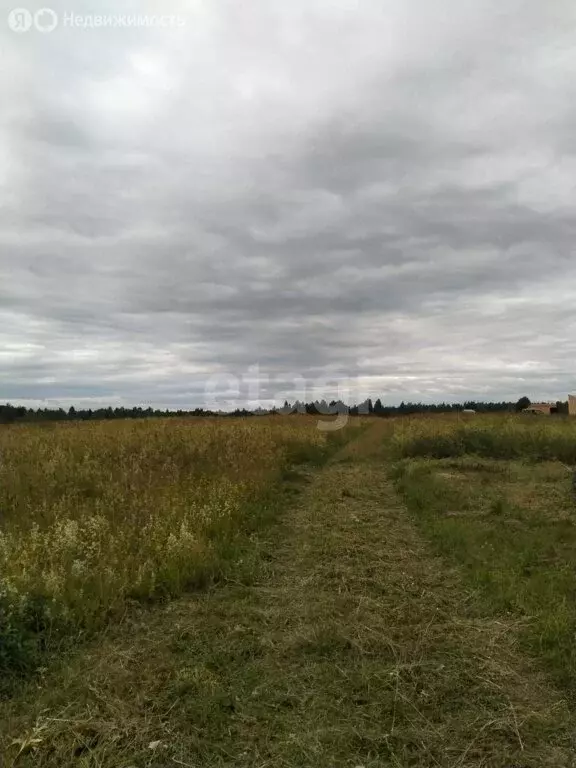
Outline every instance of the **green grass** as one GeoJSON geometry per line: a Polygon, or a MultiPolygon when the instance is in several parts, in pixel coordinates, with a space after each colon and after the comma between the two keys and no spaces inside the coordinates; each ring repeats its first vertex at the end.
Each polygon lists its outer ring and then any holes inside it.
{"type": "Polygon", "coordinates": [[[571,461],[576,443],[573,422],[552,420],[535,424],[518,420],[504,421],[499,424],[441,424],[439,430],[426,423],[421,436],[413,424],[410,437],[396,438],[395,453],[404,457],[397,462],[392,473],[398,488],[422,530],[442,555],[462,568],[474,593],[473,604],[479,615],[507,615],[522,622],[521,642],[526,649],[545,664],[556,681],[576,696],[576,504],[572,492],[571,475],[557,459],[571,461]]]}
{"type": "Polygon", "coordinates": [[[531,461],[557,460],[576,467],[576,418],[564,417],[533,417],[522,415],[479,416],[461,421],[454,416],[440,417],[415,417],[396,420],[393,444],[395,455],[403,457],[426,457],[439,459],[469,455],[506,460],[523,459],[531,461]]]}
{"type": "Polygon", "coordinates": [[[243,541],[231,565],[218,584],[166,604],[139,607],[78,652],[63,659],[11,701],[0,705],[0,745],[8,768],[191,768],[356,768],[433,768],[567,768],[571,765],[573,718],[563,699],[529,660],[517,652],[515,622],[480,615],[460,572],[432,553],[382,470],[381,444],[389,425],[379,422],[321,468],[312,463],[287,472],[277,491],[284,499],[282,512],[270,526],[258,526],[243,541]]]}

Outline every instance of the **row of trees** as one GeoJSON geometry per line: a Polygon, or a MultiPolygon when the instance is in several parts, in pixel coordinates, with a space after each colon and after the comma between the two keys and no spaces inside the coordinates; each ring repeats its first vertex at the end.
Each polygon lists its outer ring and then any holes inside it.
{"type": "Polygon", "coordinates": [[[480,412],[510,412],[515,410],[515,404],[511,402],[485,402],[467,401],[463,403],[446,403],[428,404],[402,401],[399,405],[383,405],[380,399],[373,400],[369,398],[361,403],[349,406],[340,401],[332,401],[328,403],[324,400],[311,403],[302,403],[298,401],[293,404],[285,402],[283,408],[278,411],[282,413],[301,412],[316,414],[346,412],[352,415],[366,415],[389,416],[406,415],[422,413],[448,413],[461,411],[465,409],[471,409],[480,412]]]}
{"type": "Polygon", "coordinates": [[[94,409],[76,409],[73,405],[67,410],[60,408],[42,408],[34,409],[6,404],[0,406],[0,423],[26,422],[73,421],[80,420],[84,421],[93,420],[128,419],[128,418],[137,419],[153,417],[162,417],[196,415],[210,415],[210,412],[199,408],[192,411],[179,410],[175,411],[136,407],[131,408],[119,407],[114,408],[110,407],[94,409]]]}
{"type": "MultiPolygon", "coordinates": [[[[324,400],[307,403],[297,401],[293,403],[285,402],[282,408],[270,410],[258,409],[254,411],[238,409],[229,413],[217,412],[200,408],[189,410],[164,410],[138,407],[130,408],[125,407],[90,409],[77,409],[72,406],[68,410],[43,408],[34,409],[8,404],[0,405],[0,423],[29,422],[78,421],[163,417],[204,416],[244,416],[277,413],[287,414],[294,413],[323,414],[348,413],[352,415],[374,415],[384,417],[422,413],[447,413],[470,409],[480,412],[507,412],[520,411],[530,405],[530,400],[526,396],[517,402],[489,402],[467,401],[461,404],[451,403],[426,404],[422,403],[402,402],[398,406],[384,405],[380,399],[368,399],[359,404],[349,406],[341,401],[328,402],[324,400]]],[[[568,403],[558,403],[558,413],[568,413],[568,403]]]]}

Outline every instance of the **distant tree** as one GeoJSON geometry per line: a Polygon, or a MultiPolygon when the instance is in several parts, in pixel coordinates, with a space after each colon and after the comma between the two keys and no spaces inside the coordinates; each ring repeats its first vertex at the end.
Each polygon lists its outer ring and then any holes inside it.
{"type": "MultiPolygon", "coordinates": [[[[331,400],[329,404],[324,399],[308,403],[297,401],[292,405],[286,401],[281,409],[274,409],[270,412],[302,414],[335,413],[344,413],[356,416],[371,413],[384,417],[401,416],[422,413],[450,413],[466,408],[472,408],[480,412],[512,412],[521,410],[531,404],[529,398],[525,397],[516,402],[496,402],[468,401],[464,404],[454,403],[416,403],[403,401],[398,405],[383,405],[379,397],[373,404],[370,398],[358,404],[349,405],[340,400],[331,400]]],[[[49,422],[67,420],[138,419],[156,417],[183,417],[187,416],[206,417],[252,416],[267,413],[265,409],[248,410],[244,408],[231,412],[215,412],[198,407],[192,410],[162,410],[139,406],[129,407],[102,407],[95,410],[89,409],[77,409],[72,406],[66,412],[63,408],[53,409],[45,408],[31,409],[0,402],[0,424],[16,422],[49,422]]],[[[557,402],[554,413],[567,413],[567,402],[557,402]]]]}
{"type": "Polygon", "coordinates": [[[7,424],[11,423],[16,420],[16,408],[9,403],[5,405],[0,405],[0,423],[7,424]]]}

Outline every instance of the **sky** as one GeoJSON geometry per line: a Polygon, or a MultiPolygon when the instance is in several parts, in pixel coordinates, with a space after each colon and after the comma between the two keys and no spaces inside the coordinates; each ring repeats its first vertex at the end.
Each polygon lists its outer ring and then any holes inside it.
{"type": "Polygon", "coordinates": [[[565,399],[576,387],[576,188],[576,6],[573,1],[413,0],[139,0],[45,0],[27,3],[28,25],[46,1],[51,7],[29,29],[17,28],[11,6],[0,8],[0,400],[32,406],[150,405],[165,408],[269,404],[290,399],[381,397],[383,402],[542,399],[565,399]]]}

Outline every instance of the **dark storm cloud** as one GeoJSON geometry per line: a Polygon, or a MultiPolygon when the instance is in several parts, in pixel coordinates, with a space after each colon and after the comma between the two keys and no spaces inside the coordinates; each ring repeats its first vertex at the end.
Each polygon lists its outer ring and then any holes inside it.
{"type": "MultiPolygon", "coordinates": [[[[269,401],[303,386],[336,394],[339,387],[389,400],[563,396],[576,386],[574,215],[574,11],[569,2],[500,4],[444,1],[429,7],[413,2],[253,2],[249,7],[189,0],[160,11],[180,14],[187,23],[179,29],[57,29],[51,34],[2,32],[3,69],[0,85],[0,399],[193,406],[238,388],[240,399],[269,401]],[[256,374],[261,382],[257,397],[250,383],[256,374]]],[[[74,6],[73,13],[106,13],[85,2],[74,6]]],[[[131,3],[114,4],[109,13],[133,12],[131,3]]],[[[160,13],[153,2],[135,12],[160,13]]],[[[73,10],[57,2],[59,17],[73,10]]]]}

